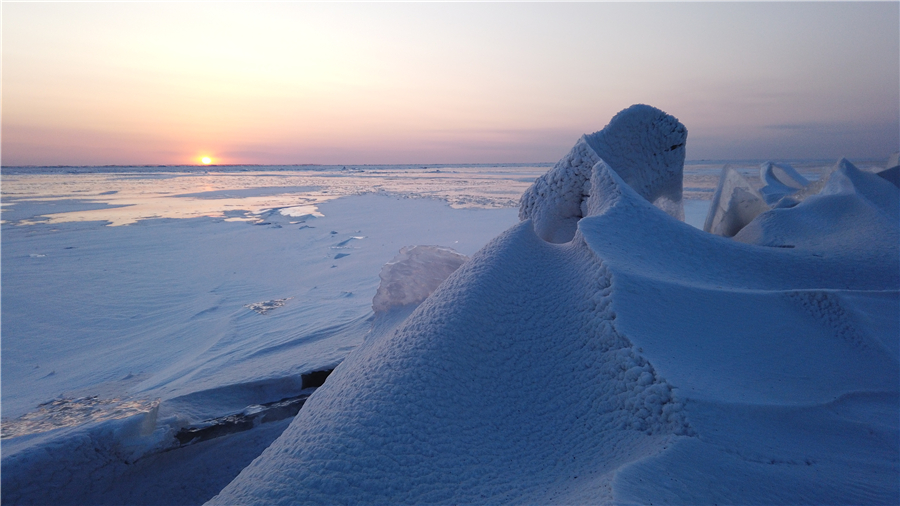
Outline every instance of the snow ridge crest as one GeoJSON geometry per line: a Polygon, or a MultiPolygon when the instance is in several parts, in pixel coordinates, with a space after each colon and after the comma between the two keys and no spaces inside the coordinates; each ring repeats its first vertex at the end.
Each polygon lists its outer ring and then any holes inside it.
{"type": "Polygon", "coordinates": [[[519,220],[531,219],[536,233],[546,241],[556,243],[568,242],[574,237],[578,220],[589,215],[586,201],[602,189],[591,182],[593,170],[597,164],[602,163],[616,174],[642,197],[677,219],[683,220],[682,181],[687,130],[677,119],[654,107],[638,104],[619,112],[602,131],[582,136],[568,154],[524,192],[520,200],[519,220]]]}

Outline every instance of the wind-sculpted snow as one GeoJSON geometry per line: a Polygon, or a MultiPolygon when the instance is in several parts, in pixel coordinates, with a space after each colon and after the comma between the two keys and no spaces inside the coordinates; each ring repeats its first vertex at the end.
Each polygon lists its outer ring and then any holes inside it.
{"type": "Polygon", "coordinates": [[[422,245],[404,247],[391,261],[384,265],[380,274],[381,282],[373,299],[373,308],[376,314],[385,312],[394,307],[421,303],[453,272],[469,258],[449,248],[422,245]]]}
{"type": "Polygon", "coordinates": [[[521,220],[531,219],[538,237],[554,243],[568,242],[573,237],[578,220],[587,215],[584,203],[590,195],[591,168],[601,159],[640,195],[679,220],[684,218],[682,202],[682,180],[687,130],[676,118],[648,105],[633,105],[617,114],[603,130],[580,138],[570,152],[549,171],[538,179],[521,197],[519,216],[521,220]]]}
{"type": "Polygon", "coordinates": [[[611,306],[616,315],[615,326],[676,389],[697,438],[679,438],[666,451],[623,467],[611,485],[616,502],[694,504],[727,503],[762,504],[896,504],[900,434],[897,417],[900,355],[897,342],[900,316],[898,222],[879,218],[878,213],[896,213],[897,188],[873,174],[850,170],[837,171],[821,196],[810,198],[792,209],[774,210],[766,214],[803,216],[806,230],[798,219],[779,229],[795,248],[761,247],[710,235],[674,221],[649,205],[611,172],[598,170],[594,177],[616,182],[619,190],[603,213],[581,220],[579,230],[594,253],[603,260],[615,283],[611,306]],[[830,237],[821,241],[810,240],[818,232],[830,237]]]}
{"type": "Polygon", "coordinates": [[[897,187],[875,174],[861,171],[846,160],[842,160],[824,183],[820,192],[789,208],[777,208],[760,215],[737,234],[734,240],[758,245],[797,248],[818,249],[832,256],[850,257],[855,262],[868,262],[868,257],[893,250],[900,241],[897,229],[898,216],[900,216],[897,187]]]}
{"type": "MultiPolygon", "coordinates": [[[[401,324],[375,327],[370,338],[338,367],[282,436],[209,503],[213,504],[457,503],[598,504],[607,503],[898,504],[900,374],[897,188],[875,174],[864,174],[843,161],[820,193],[798,205],[762,213],[743,230],[760,230],[753,245],[706,233],[673,219],[651,203],[661,197],[647,185],[632,188],[609,154],[598,155],[585,138],[522,198],[522,222],[494,240],[455,272],[401,324]]],[[[630,181],[667,181],[648,176],[630,181]]]]}
{"type": "Polygon", "coordinates": [[[676,435],[687,437],[691,430],[675,391],[616,329],[616,312],[609,310],[614,286],[605,266],[579,239],[563,246],[548,243],[535,236],[530,222],[524,222],[501,235],[448,278],[395,332],[373,337],[339,366],[280,438],[211,503],[216,504],[323,504],[346,503],[389,504],[462,503],[580,503],[611,499],[607,486],[618,466],[658,452],[676,435]]]}
{"type": "Polygon", "coordinates": [[[786,164],[778,164],[771,162],[765,162],[760,167],[760,179],[765,185],[760,189],[760,193],[764,196],[766,204],[773,205],[784,197],[804,188],[809,185],[809,181],[792,167],[786,164]]]}

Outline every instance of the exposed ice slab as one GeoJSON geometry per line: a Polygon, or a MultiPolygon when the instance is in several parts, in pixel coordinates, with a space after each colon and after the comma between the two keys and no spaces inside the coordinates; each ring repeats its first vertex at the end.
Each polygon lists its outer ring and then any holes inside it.
{"type": "Polygon", "coordinates": [[[450,248],[418,245],[404,247],[391,261],[384,265],[380,274],[381,282],[373,299],[373,308],[376,313],[383,313],[394,307],[421,303],[451,274],[467,261],[468,257],[457,252],[450,248]]]}
{"type": "Polygon", "coordinates": [[[561,243],[572,240],[578,220],[587,215],[584,203],[590,195],[591,168],[602,160],[619,174],[621,178],[643,197],[679,220],[684,218],[682,202],[682,180],[687,130],[677,119],[658,109],[645,105],[633,105],[617,114],[601,131],[582,136],[569,153],[525,191],[521,198],[519,215],[521,220],[531,219],[538,236],[550,242],[561,243]]]}
{"type": "Polygon", "coordinates": [[[730,167],[726,166],[722,169],[722,174],[707,215],[703,230],[710,233],[727,237],[732,237],[759,214],[769,209],[764,199],[744,177],[730,167]]]}
{"type": "Polygon", "coordinates": [[[314,205],[307,205],[303,206],[299,206],[283,208],[278,211],[284,216],[310,218],[316,217],[320,218],[325,216],[322,213],[318,212],[318,208],[314,205]]]}
{"type": "Polygon", "coordinates": [[[767,204],[773,205],[784,197],[805,188],[810,182],[792,167],[786,164],[776,164],[772,162],[767,162],[760,165],[760,179],[764,185],[759,191],[764,198],[767,204]]]}

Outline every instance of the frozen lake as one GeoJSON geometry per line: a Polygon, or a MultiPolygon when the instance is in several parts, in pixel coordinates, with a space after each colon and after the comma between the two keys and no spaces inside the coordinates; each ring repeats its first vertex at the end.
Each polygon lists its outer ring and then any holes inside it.
{"type": "MultiPolygon", "coordinates": [[[[517,222],[518,196],[551,165],[506,165],[480,166],[390,166],[190,167],[114,167],[4,168],[2,190],[3,418],[10,421],[55,398],[91,395],[119,399],[173,397],[238,383],[275,380],[335,364],[358,343],[383,266],[405,245],[432,244],[450,247],[468,255],[517,222]],[[263,317],[244,306],[283,298],[285,304],[263,317]]],[[[686,223],[701,228],[721,169],[727,163],[759,185],[757,162],[687,162],[684,178],[686,223]]],[[[812,180],[829,162],[796,163],[798,169],[812,180]]]]}
{"type": "MultiPolygon", "coordinates": [[[[275,403],[310,393],[305,377],[317,371],[330,371],[361,343],[373,324],[372,299],[380,283],[379,272],[406,245],[446,246],[470,257],[489,241],[518,223],[518,198],[551,164],[507,165],[214,167],[105,167],[3,168],[2,194],[2,403],[4,454],[14,453],[91,424],[117,431],[148,416],[160,427],[200,429],[224,417],[253,417],[275,403]]],[[[110,471],[110,476],[132,476],[102,493],[110,503],[203,502],[216,493],[282,432],[289,422],[280,420],[261,429],[147,457],[138,467],[110,471]],[[198,484],[193,468],[205,468],[207,477],[198,484]],[[144,493],[172,485],[161,496],[144,493]]],[[[686,162],[684,176],[685,222],[701,229],[723,166],[729,165],[759,188],[759,161],[686,162]]],[[[833,161],[793,162],[799,173],[814,181],[833,161]]],[[[75,469],[76,461],[58,464],[75,469]]]]}

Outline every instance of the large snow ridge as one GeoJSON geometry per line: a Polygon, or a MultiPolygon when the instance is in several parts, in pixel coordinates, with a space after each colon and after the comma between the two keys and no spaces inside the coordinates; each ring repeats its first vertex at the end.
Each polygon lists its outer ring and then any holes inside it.
{"type": "MultiPolygon", "coordinates": [[[[700,231],[678,221],[686,129],[674,118],[649,106],[634,106],[618,114],[603,131],[581,138],[571,152],[522,196],[521,222],[489,243],[449,277],[399,326],[377,327],[312,396],[285,432],[209,504],[639,503],[644,504],[897,504],[898,496],[900,377],[898,188],[886,179],[843,163],[823,184],[822,191],[788,207],[762,211],[728,238],[700,231]]],[[[773,177],[783,183],[785,173],[772,169],[773,177]]]]}

